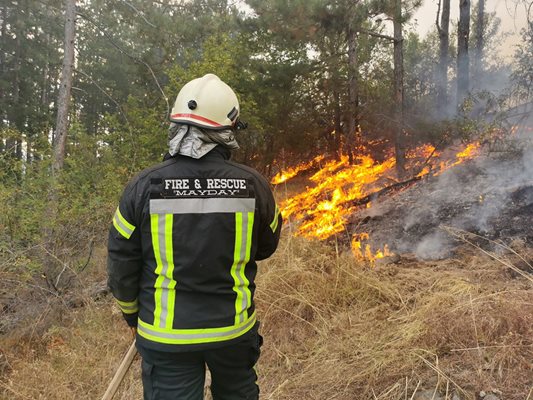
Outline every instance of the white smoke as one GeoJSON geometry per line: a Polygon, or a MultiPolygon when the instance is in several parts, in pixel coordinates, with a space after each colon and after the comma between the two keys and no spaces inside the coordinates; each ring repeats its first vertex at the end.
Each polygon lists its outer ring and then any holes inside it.
{"type": "MultiPolygon", "coordinates": [[[[435,184],[429,198],[429,213],[427,208],[420,208],[407,216],[404,222],[404,227],[408,228],[415,219],[432,222],[436,225],[443,223],[469,231],[475,231],[482,234],[493,233],[498,229],[498,218],[504,211],[514,206],[511,196],[517,189],[527,186],[533,186],[533,149],[528,149],[519,160],[507,159],[499,159],[489,155],[481,157],[469,163],[450,170],[441,175],[435,184]]],[[[449,237],[436,226],[434,230],[422,238],[415,248],[415,254],[422,259],[430,259],[447,257],[453,246],[449,237]]]]}
{"type": "Polygon", "coordinates": [[[425,260],[434,260],[446,258],[450,255],[453,249],[453,241],[444,232],[439,230],[440,231],[435,231],[430,234],[423,237],[414,250],[415,255],[419,258],[425,260]]]}
{"type": "Polygon", "coordinates": [[[517,229],[530,229],[530,234],[533,238],[533,220],[529,214],[529,224],[521,216],[515,221],[507,218],[521,207],[526,207],[533,203],[533,145],[520,153],[488,153],[452,168],[435,177],[430,178],[399,194],[382,200],[376,210],[368,209],[366,215],[375,218],[368,223],[367,228],[375,245],[382,245],[387,242],[392,250],[402,253],[413,253],[420,259],[438,259],[449,257],[457,243],[439,226],[446,225],[496,238],[505,238],[506,231],[513,231],[515,222],[521,225],[517,229]],[[520,204],[516,204],[512,194],[523,188],[529,188],[521,198],[520,204]]]}

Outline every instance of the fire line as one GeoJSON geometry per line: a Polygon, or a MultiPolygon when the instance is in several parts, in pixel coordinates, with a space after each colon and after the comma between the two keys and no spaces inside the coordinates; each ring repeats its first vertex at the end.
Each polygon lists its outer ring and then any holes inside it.
{"type": "MultiPolygon", "coordinates": [[[[380,162],[368,155],[359,155],[354,164],[350,164],[347,156],[343,156],[338,160],[332,160],[324,163],[309,179],[314,185],[306,188],[303,192],[288,198],[281,203],[281,211],[285,218],[297,224],[296,235],[314,239],[324,240],[345,231],[351,215],[364,208],[369,207],[370,202],[363,206],[354,204],[360,200],[396,182],[395,175],[395,158],[392,156],[380,162]]],[[[419,178],[429,174],[436,175],[479,154],[480,143],[476,142],[464,146],[447,160],[441,160],[443,154],[435,150],[433,146],[425,144],[407,153],[409,171],[421,170],[418,174],[419,178]]],[[[357,258],[373,262],[377,259],[393,255],[385,243],[381,249],[373,250],[370,245],[368,232],[351,233],[351,250],[357,258]]],[[[325,158],[321,155],[310,161],[279,172],[272,180],[272,184],[280,184],[319,165],[325,158]]]]}

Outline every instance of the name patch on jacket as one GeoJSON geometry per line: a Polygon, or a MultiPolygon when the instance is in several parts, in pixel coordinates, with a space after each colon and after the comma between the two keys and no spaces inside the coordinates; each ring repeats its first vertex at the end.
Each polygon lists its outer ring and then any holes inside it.
{"type": "Polygon", "coordinates": [[[156,184],[161,188],[159,193],[162,198],[191,198],[214,197],[250,197],[250,184],[246,179],[236,178],[166,178],[151,183],[156,184]]]}

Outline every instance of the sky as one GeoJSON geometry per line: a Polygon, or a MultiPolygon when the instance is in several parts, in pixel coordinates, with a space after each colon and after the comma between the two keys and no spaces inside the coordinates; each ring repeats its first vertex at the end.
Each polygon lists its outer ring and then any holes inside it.
{"type": "MultiPolygon", "coordinates": [[[[485,12],[489,13],[495,12],[497,17],[501,19],[500,31],[509,33],[500,48],[501,54],[506,57],[510,57],[515,52],[515,47],[520,41],[520,30],[526,27],[527,23],[526,11],[523,5],[516,5],[516,0],[485,0],[485,12]]],[[[423,4],[415,14],[414,18],[416,21],[416,29],[423,37],[435,27],[436,14],[438,7],[438,0],[423,0],[423,4]]],[[[451,8],[450,23],[457,21],[459,12],[459,0],[451,0],[451,8]]],[[[473,16],[476,11],[477,0],[470,11],[473,16]]]]}
{"type": "MultiPolygon", "coordinates": [[[[516,46],[521,41],[520,31],[527,26],[527,11],[523,4],[530,0],[485,0],[485,12],[490,13],[495,12],[497,17],[501,18],[501,23],[499,33],[508,33],[500,45],[500,54],[505,58],[510,60],[515,52],[516,46]]],[[[435,28],[436,13],[438,8],[438,0],[423,0],[422,5],[413,16],[412,24],[414,24],[416,31],[423,37],[429,32],[435,28]]],[[[450,30],[452,28],[452,24],[458,20],[459,8],[459,0],[451,0],[450,30]]],[[[242,11],[249,12],[250,9],[243,0],[235,0],[235,2],[242,11]]],[[[471,0],[471,15],[473,16],[477,11],[477,0],[471,0]]],[[[392,33],[392,24],[386,28],[392,33]]],[[[533,10],[532,8],[530,18],[533,19],[533,10]]]]}

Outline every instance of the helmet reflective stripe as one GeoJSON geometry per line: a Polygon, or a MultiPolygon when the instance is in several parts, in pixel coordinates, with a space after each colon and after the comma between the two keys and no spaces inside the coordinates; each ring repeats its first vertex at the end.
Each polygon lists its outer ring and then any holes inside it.
{"type": "Polygon", "coordinates": [[[170,120],[173,122],[188,124],[210,129],[224,129],[233,127],[239,114],[239,103],[237,97],[231,88],[218,77],[213,74],[208,74],[200,78],[195,79],[189,82],[180,90],[171,113],[170,120]]]}
{"type": "Polygon", "coordinates": [[[221,125],[214,121],[212,121],[206,118],[193,114],[188,113],[186,114],[181,113],[183,114],[177,113],[179,114],[175,114],[171,115],[171,120],[175,121],[180,120],[180,122],[185,122],[186,120],[190,122],[194,122],[202,124],[205,124],[206,126],[217,127],[221,127],[221,125]]]}

